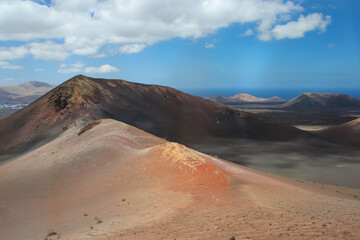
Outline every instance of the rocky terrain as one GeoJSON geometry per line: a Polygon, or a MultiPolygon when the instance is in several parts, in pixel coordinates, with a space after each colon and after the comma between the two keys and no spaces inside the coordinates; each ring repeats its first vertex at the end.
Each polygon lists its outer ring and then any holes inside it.
{"type": "Polygon", "coordinates": [[[192,143],[207,137],[241,138],[277,141],[307,137],[307,133],[285,124],[249,113],[235,110],[227,106],[181,92],[169,87],[133,83],[122,80],[95,79],[79,75],[58,86],[25,108],[0,121],[0,153],[22,152],[38,144],[42,144],[55,137],[73,126],[77,126],[96,119],[109,118],[115,119],[139,128],[157,136],[182,143],[192,143]]]}
{"type": "MultiPolygon", "coordinates": [[[[235,152],[240,151],[241,155],[253,162],[257,162],[255,155],[260,153],[263,167],[270,163],[279,164],[284,167],[291,162],[300,163],[302,158],[298,149],[325,156],[322,165],[333,164],[329,154],[338,154],[336,148],[331,148],[332,152],[318,149],[328,149],[331,144],[313,135],[282,123],[232,108],[164,86],[138,84],[120,80],[95,79],[79,75],[58,86],[26,107],[0,121],[0,239],[14,240],[23,239],[100,239],[104,240],[121,239],[310,239],[358,239],[360,235],[358,224],[360,217],[359,189],[322,184],[297,178],[287,178],[266,171],[261,172],[220,159],[215,153],[222,152],[233,158],[241,159],[235,152]],[[215,154],[210,155],[194,150],[189,145],[215,154]],[[283,163],[276,160],[288,155],[291,161],[283,163]]],[[[348,125],[358,126],[357,122],[348,125]]]]}

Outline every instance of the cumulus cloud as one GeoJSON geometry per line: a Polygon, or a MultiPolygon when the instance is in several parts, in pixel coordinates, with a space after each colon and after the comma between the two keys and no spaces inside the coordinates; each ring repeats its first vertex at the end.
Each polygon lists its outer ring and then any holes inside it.
{"type": "Polygon", "coordinates": [[[115,67],[108,64],[105,64],[99,67],[88,67],[84,68],[85,64],[81,61],[77,61],[76,63],[70,64],[64,64],[66,63],[60,64],[60,69],[57,70],[58,73],[66,74],[73,73],[78,73],[82,72],[89,73],[108,73],[121,71],[119,69],[115,67]]]}
{"type": "Polygon", "coordinates": [[[119,48],[119,52],[121,53],[125,53],[128,54],[141,52],[146,46],[146,44],[130,44],[122,46],[119,48]]]}
{"type": "Polygon", "coordinates": [[[106,65],[103,65],[99,67],[88,67],[84,69],[84,72],[87,73],[105,73],[116,72],[120,71],[119,69],[115,67],[108,64],[104,64],[106,65]]]}
{"type": "Polygon", "coordinates": [[[13,70],[22,69],[23,67],[24,66],[14,65],[16,64],[11,64],[8,62],[4,61],[0,61],[0,68],[5,69],[9,69],[13,70]]]}
{"type": "Polygon", "coordinates": [[[306,16],[302,15],[299,17],[297,21],[291,21],[284,25],[276,25],[271,32],[276,39],[280,39],[289,38],[291,39],[304,37],[305,33],[309,31],[318,30],[324,32],[331,21],[331,16],[324,16],[320,13],[314,13],[306,16]]]}
{"type": "Polygon", "coordinates": [[[37,68],[33,70],[36,72],[41,72],[45,70],[42,68],[37,68]]]}
{"type": "MultiPolygon", "coordinates": [[[[258,24],[255,33],[260,40],[271,40],[274,36],[276,39],[301,37],[304,32],[327,27],[328,18],[324,19],[315,27],[302,28],[300,22],[309,21],[307,17],[300,17],[297,22],[290,22],[290,16],[296,15],[305,9],[297,3],[300,1],[264,0],[209,0],[205,1],[195,0],[135,0],[131,1],[127,0],[53,0],[49,2],[41,0],[26,1],[18,0],[0,0],[0,41],[23,41],[27,42],[23,47],[24,52],[20,53],[11,52],[7,59],[22,57],[29,53],[38,59],[62,61],[71,55],[78,55],[92,57],[103,56],[102,49],[106,46],[117,46],[117,53],[127,54],[140,52],[146,47],[161,41],[177,37],[195,39],[214,33],[219,29],[234,23],[244,24],[249,23],[258,24]],[[295,26],[298,34],[290,33],[290,26],[295,26]],[[280,22],[285,24],[273,27],[280,22]]],[[[312,19],[317,16],[310,15],[312,19]]]]}
{"type": "Polygon", "coordinates": [[[60,68],[72,67],[73,68],[81,68],[85,66],[85,64],[81,61],[77,61],[76,63],[70,64],[60,64],[60,68]]]}
{"type": "Polygon", "coordinates": [[[24,46],[19,46],[21,47],[4,47],[0,48],[0,60],[13,60],[23,58],[29,53],[28,48],[24,46]]]}
{"type": "Polygon", "coordinates": [[[81,61],[77,61],[76,63],[70,64],[64,64],[66,63],[60,64],[60,69],[57,70],[58,73],[66,74],[71,73],[78,73],[82,71],[82,68],[86,65],[81,61]]]}
{"type": "Polygon", "coordinates": [[[33,42],[28,44],[30,53],[34,56],[35,59],[52,60],[62,61],[66,59],[70,54],[67,52],[62,44],[58,44],[53,42],[54,41],[46,41],[44,42],[33,42]]]}

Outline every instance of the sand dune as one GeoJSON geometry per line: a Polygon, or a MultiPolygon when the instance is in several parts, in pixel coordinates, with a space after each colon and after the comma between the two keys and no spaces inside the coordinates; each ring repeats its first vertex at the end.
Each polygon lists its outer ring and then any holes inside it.
{"type": "Polygon", "coordinates": [[[104,119],[89,127],[68,129],[54,140],[29,153],[0,165],[0,239],[43,239],[50,233],[49,239],[228,239],[233,236],[237,239],[271,239],[278,238],[307,239],[318,237],[325,239],[358,239],[360,235],[358,224],[360,220],[360,203],[354,195],[359,194],[359,190],[339,188],[290,179],[259,172],[243,167],[203,154],[179,144],[166,141],[123,123],[108,119],[104,119]]]}

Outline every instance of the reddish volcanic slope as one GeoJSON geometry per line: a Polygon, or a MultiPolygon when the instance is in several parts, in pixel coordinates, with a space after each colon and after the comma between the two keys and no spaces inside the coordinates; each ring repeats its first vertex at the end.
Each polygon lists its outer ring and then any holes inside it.
{"type": "Polygon", "coordinates": [[[358,194],[359,190],[339,188],[290,179],[259,172],[220,160],[198,152],[176,143],[166,141],[123,123],[108,119],[90,123],[82,128],[71,128],[52,141],[26,154],[0,165],[0,238],[8,240],[24,239],[64,239],[228,239],[233,236],[237,239],[249,238],[254,239],[311,239],[315,238],[330,239],[358,239],[360,235],[358,224],[360,220],[360,203],[353,195],[358,194]]]}
{"type": "Polygon", "coordinates": [[[268,140],[284,140],[301,137],[307,134],[291,126],[274,121],[248,113],[234,110],[221,104],[215,103],[205,99],[186,94],[172,88],[154,85],[138,84],[120,80],[95,79],[79,75],[60,85],[27,107],[0,121],[0,154],[6,154],[14,152],[22,152],[36,145],[40,145],[55,137],[67,129],[78,126],[95,119],[110,118],[124,122],[166,139],[185,143],[209,136],[218,137],[246,138],[268,140]]]}

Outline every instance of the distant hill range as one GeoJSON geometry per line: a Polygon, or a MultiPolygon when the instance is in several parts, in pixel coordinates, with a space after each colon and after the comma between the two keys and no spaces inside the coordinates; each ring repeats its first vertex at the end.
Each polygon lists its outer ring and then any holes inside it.
{"type": "Polygon", "coordinates": [[[97,79],[78,75],[55,88],[31,104],[8,117],[0,120],[0,152],[21,152],[32,146],[45,143],[67,129],[76,126],[82,125],[92,120],[109,118],[126,123],[168,140],[184,143],[195,142],[199,139],[206,137],[231,138],[242,138],[268,140],[284,140],[308,136],[308,134],[289,125],[285,124],[246,112],[238,111],[224,105],[207,100],[203,98],[190,95],[169,87],[154,85],[148,85],[129,82],[122,80],[97,79]]]}
{"type": "Polygon", "coordinates": [[[360,100],[350,96],[342,94],[322,93],[304,93],[296,97],[283,104],[284,107],[291,108],[322,108],[343,107],[360,107],[360,100]]]}
{"type": "Polygon", "coordinates": [[[16,86],[6,86],[0,87],[0,104],[29,104],[55,87],[55,85],[52,85],[47,83],[34,81],[32,81],[16,86]]]}
{"type": "Polygon", "coordinates": [[[251,103],[283,103],[287,101],[277,96],[276,96],[269,98],[259,98],[246,93],[241,93],[236,95],[229,97],[222,96],[218,94],[210,98],[210,100],[216,102],[226,104],[232,104],[251,103]]]}

